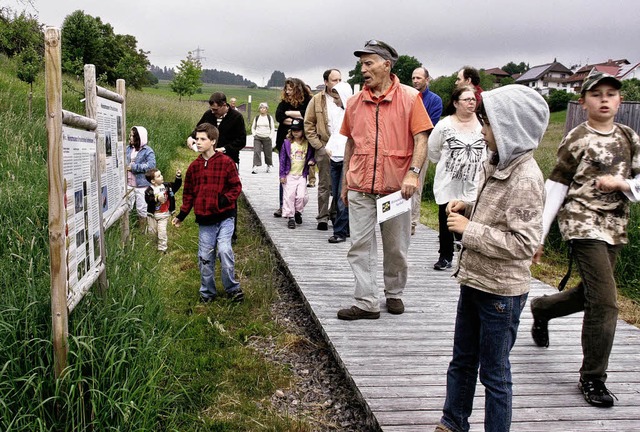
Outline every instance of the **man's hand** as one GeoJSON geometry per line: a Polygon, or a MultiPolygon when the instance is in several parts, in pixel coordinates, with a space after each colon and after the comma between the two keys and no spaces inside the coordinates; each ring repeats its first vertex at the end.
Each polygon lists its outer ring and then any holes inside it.
{"type": "Polygon", "coordinates": [[[224,153],[226,152],[226,148],[224,147],[219,147],[221,148],[216,148],[215,150],[216,152],[220,152],[224,153]]]}
{"type": "Polygon", "coordinates": [[[182,221],[181,221],[176,217],[174,217],[172,221],[172,225],[178,228],[181,226],[182,221]]]}
{"type": "Polygon", "coordinates": [[[449,231],[460,234],[463,234],[469,222],[467,218],[457,213],[450,213],[447,218],[447,226],[449,231]]]}
{"type": "Polygon", "coordinates": [[[284,185],[285,183],[286,185],[287,180],[286,182],[286,177],[282,177],[281,179],[280,177],[280,183],[284,185]]]}
{"type": "Polygon", "coordinates": [[[188,148],[192,150],[197,151],[196,140],[190,136],[189,136],[186,141],[186,144],[188,148]]]}
{"type": "Polygon", "coordinates": [[[344,204],[347,208],[349,204],[348,197],[348,191],[345,184],[344,183],[341,189],[340,200],[341,198],[344,204]]]}
{"type": "Polygon", "coordinates": [[[404,178],[401,189],[401,194],[404,199],[410,199],[418,188],[419,184],[419,176],[411,171],[408,171],[404,178]]]}
{"type": "Polygon", "coordinates": [[[446,211],[447,216],[451,213],[462,213],[464,212],[466,208],[466,204],[462,201],[458,200],[452,200],[447,204],[446,211]]]}

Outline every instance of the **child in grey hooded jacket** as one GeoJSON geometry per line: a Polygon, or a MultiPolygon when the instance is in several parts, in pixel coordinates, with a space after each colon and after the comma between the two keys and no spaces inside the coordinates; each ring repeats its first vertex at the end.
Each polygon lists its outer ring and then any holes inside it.
{"type": "Polygon", "coordinates": [[[515,342],[521,312],[526,303],[529,287],[531,260],[541,241],[544,186],[543,176],[533,156],[533,150],[537,148],[548,125],[549,111],[546,101],[535,91],[520,85],[510,85],[484,92],[478,115],[489,152],[488,159],[484,162],[475,203],[452,201],[447,206],[449,230],[462,235],[462,249],[455,275],[461,286],[456,319],[453,354],[447,373],[447,394],[440,425],[437,430],[468,431],[478,373],[485,388],[485,431],[509,431],[512,414],[512,387],[509,354],[515,342]]]}

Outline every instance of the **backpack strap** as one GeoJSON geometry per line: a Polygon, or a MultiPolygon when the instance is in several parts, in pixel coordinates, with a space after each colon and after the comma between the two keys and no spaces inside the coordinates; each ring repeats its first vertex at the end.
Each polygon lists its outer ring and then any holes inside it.
{"type": "Polygon", "coordinates": [[[568,258],[569,264],[567,272],[563,278],[562,279],[558,286],[558,291],[563,291],[571,275],[573,262],[573,244],[571,240],[567,242],[568,250],[568,258]]]}

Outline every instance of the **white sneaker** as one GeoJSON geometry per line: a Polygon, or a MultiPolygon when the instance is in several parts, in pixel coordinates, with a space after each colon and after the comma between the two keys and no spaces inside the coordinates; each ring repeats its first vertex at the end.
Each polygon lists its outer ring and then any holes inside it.
{"type": "Polygon", "coordinates": [[[257,168],[258,167],[254,166],[252,168],[252,174],[257,174],[257,168]]]}
{"type": "Polygon", "coordinates": [[[266,169],[266,173],[269,173],[270,171],[271,166],[269,165],[267,165],[266,169]]]}

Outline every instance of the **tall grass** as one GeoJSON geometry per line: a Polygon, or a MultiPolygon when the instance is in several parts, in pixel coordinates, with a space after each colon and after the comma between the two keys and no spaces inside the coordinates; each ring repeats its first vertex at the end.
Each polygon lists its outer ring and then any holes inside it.
{"type": "MultiPolygon", "coordinates": [[[[158,255],[153,240],[135,231],[131,242],[122,247],[118,223],[107,232],[107,269],[109,288],[103,296],[90,291],[69,317],[69,364],[62,379],[54,379],[49,280],[46,138],[44,115],[44,91],[41,79],[34,89],[34,121],[27,120],[27,85],[15,79],[15,65],[4,58],[0,62],[0,257],[0,410],[0,431],[75,431],[84,430],[189,431],[312,430],[304,421],[273,411],[268,400],[275,389],[290,385],[290,374],[285,368],[268,363],[245,345],[254,337],[280,337],[282,330],[271,320],[269,307],[276,292],[274,280],[276,265],[274,256],[241,207],[240,216],[241,237],[236,247],[237,271],[248,301],[240,306],[224,300],[208,306],[198,305],[197,225],[189,218],[178,233],[170,230],[170,255],[158,255]]],[[[130,91],[127,101],[128,127],[138,124],[146,127],[160,167],[169,179],[176,168],[184,170],[195,154],[185,149],[184,140],[203,110],[195,103],[180,104],[159,96],[130,91]]],[[[83,114],[81,83],[65,76],[63,107],[83,114]]]]}

